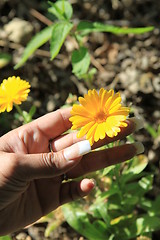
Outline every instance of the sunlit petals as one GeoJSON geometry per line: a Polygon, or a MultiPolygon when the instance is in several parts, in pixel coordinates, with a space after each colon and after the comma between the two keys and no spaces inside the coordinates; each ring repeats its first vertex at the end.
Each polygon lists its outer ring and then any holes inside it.
{"type": "Polygon", "coordinates": [[[86,139],[89,140],[91,145],[93,145],[94,141],[95,141],[94,137],[96,129],[98,125],[98,123],[95,123],[89,130],[86,136],[86,139]]]}
{"type": "Polygon", "coordinates": [[[78,133],[77,135],[79,138],[82,137],[87,134],[87,133],[90,129],[95,123],[96,122],[92,121],[90,122],[81,128],[81,129],[78,133]]]}
{"type": "Polygon", "coordinates": [[[24,80],[20,79],[20,77],[16,77],[15,76],[11,77],[7,78],[9,79],[4,79],[0,86],[0,112],[4,112],[5,111],[9,112],[12,110],[13,106],[13,104],[20,104],[27,99],[28,95],[28,94],[30,91],[30,84],[24,80]]]}
{"type": "Polygon", "coordinates": [[[90,140],[91,145],[101,139],[104,139],[106,136],[111,137],[117,136],[121,129],[122,128],[127,126],[127,123],[125,121],[129,113],[129,107],[123,107],[121,103],[121,97],[118,91],[115,95],[113,89],[107,91],[103,88],[101,88],[98,94],[95,89],[88,91],[88,94],[85,94],[84,97],[79,97],[80,105],[76,104],[72,108],[70,120],[72,123],[72,129],[80,129],[76,137],[82,137],[86,135],[86,139],[90,140]]]}
{"type": "Polygon", "coordinates": [[[79,128],[83,126],[92,120],[86,117],[80,116],[78,118],[74,116],[70,118],[70,121],[72,121],[74,126],[74,124],[79,128]]]}

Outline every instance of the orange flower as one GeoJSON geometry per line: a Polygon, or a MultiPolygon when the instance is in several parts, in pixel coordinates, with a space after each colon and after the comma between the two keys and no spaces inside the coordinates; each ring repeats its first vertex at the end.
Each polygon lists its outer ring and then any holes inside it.
{"type": "Polygon", "coordinates": [[[80,105],[74,103],[71,113],[70,121],[72,122],[72,130],[80,129],[76,137],[82,137],[86,134],[86,139],[89,140],[91,145],[96,142],[100,139],[104,139],[106,135],[111,138],[117,135],[121,130],[120,126],[121,127],[125,127],[128,125],[125,121],[129,113],[129,107],[123,107],[121,103],[121,97],[119,91],[114,95],[114,90],[106,91],[105,89],[101,88],[98,94],[95,89],[88,91],[88,94],[85,94],[84,97],[79,97],[80,105]]]}

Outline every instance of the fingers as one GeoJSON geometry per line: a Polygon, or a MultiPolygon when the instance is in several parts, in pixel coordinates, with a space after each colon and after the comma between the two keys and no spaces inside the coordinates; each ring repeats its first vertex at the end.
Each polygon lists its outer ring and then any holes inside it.
{"type": "Polygon", "coordinates": [[[65,203],[70,202],[83,197],[89,194],[94,187],[95,185],[94,181],[91,179],[83,179],[82,181],[78,182],[73,181],[67,182],[62,184],[60,192],[60,205],[64,204],[65,203]]]}
{"type": "Polygon", "coordinates": [[[40,131],[44,133],[44,135],[48,137],[48,139],[57,137],[58,136],[66,131],[71,127],[71,123],[69,120],[71,108],[67,108],[65,109],[60,109],[52,113],[50,113],[36,120],[35,120],[33,125],[38,127],[40,130],[40,131]]]}
{"type": "Polygon", "coordinates": [[[88,173],[91,172],[102,169],[111,165],[114,165],[118,163],[123,162],[132,158],[137,154],[139,154],[143,152],[144,151],[144,147],[142,143],[136,142],[137,143],[130,144],[126,144],[119,146],[99,151],[94,151],[90,153],[85,155],[77,165],[67,173],[67,177],[70,178],[76,178],[83,175],[88,173]]]}
{"type": "Polygon", "coordinates": [[[66,108],[64,109],[60,109],[55,111],[51,113],[49,113],[35,120],[30,123],[20,127],[20,128],[16,129],[19,131],[22,129],[23,130],[29,130],[29,132],[34,132],[36,128],[40,132],[46,137],[48,138],[48,140],[52,138],[55,138],[60,135],[66,131],[71,128],[71,123],[69,120],[71,108],[66,108]]]}
{"type": "Polygon", "coordinates": [[[54,112],[45,115],[29,123],[11,131],[5,135],[4,135],[2,139],[0,139],[0,149],[5,151],[9,151],[11,147],[16,152],[20,152],[37,153],[46,151],[46,150],[48,146],[48,141],[53,138],[57,137],[66,131],[71,128],[71,123],[69,120],[71,108],[67,108],[65,109],[60,109],[54,112]],[[16,146],[15,142],[19,142],[20,139],[23,143],[17,147],[16,146]],[[39,146],[41,141],[43,145],[39,146]]]}
{"type": "MultiPolygon", "coordinates": [[[[109,143],[112,142],[113,142],[119,139],[122,139],[134,132],[142,128],[143,126],[143,121],[137,118],[131,118],[127,120],[126,121],[128,125],[129,126],[121,128],[121,130],[116,137],[111,138],[107,136],[102,140],[100,140],[92,146],[92,149],[94,149],[109,143]]],[[[57,138],[52,141],[52,147],[53,151],[59,151],[77,142],[81,141],[85,139],[85,135],[83,138],[77,138],[77,132],[76,132],[61,136],[57,138]]]]}
{"type": "Polygon", "coordinates": [[[82,155],[86,154],[87,153],[91,150],[91,147],[88,140],[84,140],[84,141],[79,142],[61,151],[57,152],[52,152],[41,154],[35,154],[17,155],[17,164],[18,168],[17,171],[21,178],[25,180],[29,180],[41,178],[46,178],[59,176],[61,175],[75,166],[80,160],[82,155]]]}

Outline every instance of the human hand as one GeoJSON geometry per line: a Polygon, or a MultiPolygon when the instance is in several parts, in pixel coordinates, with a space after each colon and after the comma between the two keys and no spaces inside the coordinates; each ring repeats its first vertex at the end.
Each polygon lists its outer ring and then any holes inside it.
{"type": "MultiPolygon", "coordinates": [[[[70,114],[70,109],[63,109],[48,114],[30,123],[11,131],[0,138],[0,235],[4,235],[17,230],[30,224],[37,220],[44,215],[55,209],[62,204],[75,200],[78,198],[86,196],[94,188],[94,181],[86,178],[78,182],[73,180],[90,172],[130,159],[135,155],[143,151],[143,147],[140,143],[132,144],[128,144],[100,151],[96,151],[90,152],[91,148],[87,140],[77,138],[76,133],[62,134],[72,126],[69,120],[70,114]],[[62,179],[64,173],[72,180],[67,182],[62,179]],[[49,152],[49,142],[52,138],[52,146],[53,152],[49,152]]],[[[93,145],[92,149],[102,146],[118,139],[121,139],[130,134],[141,127],[140,121],[136,119],[131,119],[126,121],[129,126],[122,128],[118,136],[113,138],[107,137],[93,145]]]]}

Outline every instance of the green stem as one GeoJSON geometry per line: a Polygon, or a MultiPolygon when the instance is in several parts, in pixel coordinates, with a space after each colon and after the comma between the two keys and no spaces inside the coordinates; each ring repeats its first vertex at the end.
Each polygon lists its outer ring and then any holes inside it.
{"type": "Polygon", "coordinates": [[[75,39],[80,49],[80,46],[81,48],[83,44],[82,43],[78,38],[77,34],[76,33],[75,31],[73,34],[73,36],[75,39]]]}
{"type": "Polygon", "coordinates": [[[86,84],[89,89],[93,89],[93,85],[91,80],[88,78],[90,77],[86,78],[86,84]]]}
{"type": "Polygon", "coordinates": [[[123,196],[121,185],[119,173],[119,165],[116,165],[114,171],[117,183],[118,186],[120,191],[119,195],[121,199],[121,201],[122,203],[124,199],[123,196]]]}
{"type": "Polygon", "coordinates": [[[23,112],[20,107],[19,105],[15,104],[14,105],[18,113],[23,117],[24,121],[24,123],[27,123],[27,120],[23,113],[23,112]]]}

